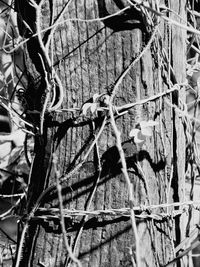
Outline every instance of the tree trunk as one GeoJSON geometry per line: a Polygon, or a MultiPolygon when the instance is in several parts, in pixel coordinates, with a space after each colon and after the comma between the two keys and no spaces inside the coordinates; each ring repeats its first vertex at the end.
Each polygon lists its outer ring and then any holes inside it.
{"type": "MultiPolygon", "coordinates": [[[[56,176],[62,176],[62,195],[65,214],[65,225],[67,233],[67,239],[77,257],[84,267],[132,266],[135,260],[135,234],[130,221],[129,189],[123,174],[115,133],[110,123],[110,115],[107,109],[92,114],[88,108],[86,116],[75,110],[96,94],[112,95],[115,90],[114,105],[127,112],[122,115],[113,109],[125,156],[128,173],[133,189],[135,214],[139,241],[140,266],[163,266],[175,257],[175,248],[185,236],[185,216],[181,214],[181,207],[156,207],[152,205],[166,204],[185,201],[185,137],[182,119],[173,107],[185,102],[185,87],[181,85],[179,90],[174,89],[170,94],[164,92],[185,81],[185,49],[186,31],[176,26],[172,26],[149,12],[145,15],[133,7],[122,11],[119,15],[102,20],[84,21],[107,16],[126,7],[126,1],[82,0],[71,1],[63,17],[67,23],[58,25],[52,40],[55,70],[61,79],[64,89],[63,112],[54,112],[47,129],[47,139],[44,143],[45,149],[37,153],[51,153],[46,163],[37,162],[41,168],[45,168],[42,173],[38,172],[33,174],[41,179],[49,176],[47,189],[56,182],[56,176]],[[152,132],[152,136],[147,136],[141,144],[135,144],[129,133],[142,121],[152,121],[159,123],[152,132]],[[108,121],[86,160],[84,157],[101,129],[106,115],[108,121]],[[132,66],[117,87],[115,85],[119,78],[130,65],[132,66]],[[128,109],[126,104],[138,102],[128,109]],[[56,168],[52,162],[53,157],[57,161],[56,168]],[[84,215],[86,210],[91,212],[88,216],[84,215]],[[154,21],[149,22],[150,14],[154,21]]],[[[52,186],[41,205],[47,209],[36,212],[36,216],[47,215],[39,219],[36,229],[30,223],[29,235],[32,227],[34,228],[33,253],[29,262],[30,266],[38,266],[42,263],[46,266],[65,266],[73,262],[68,258],[59,221],[59,204],[56,186],[52,186]],[[50,214],[58,218],[48,219],[50,214]]],[[[170,8],[186,19],[185,1],[171,1],[170,8]]],[[[65,1],[58,0],[53,5],[55,18],[65,5],[65,1]]],[[[178,17],[169,12],[167,16],[182,23],[178,17]]],[[[51,11],[48,5],[44,9],[44,15],[51,11]]],[[[27,260],[22,260],[21,266],[28,266],[27,260]]],[[[45,185],[40,180],[40,187],[45,189],[45,185]]],[[[30,241],[27,237],[24,248],[30,241]]],[[[181,266],[178,260],[176,266],[181,266]]],[[[24,249],[24,256],[28,252],[24,249]]],[[[44,22],[45,26],[50,22],[44,22]]]]}

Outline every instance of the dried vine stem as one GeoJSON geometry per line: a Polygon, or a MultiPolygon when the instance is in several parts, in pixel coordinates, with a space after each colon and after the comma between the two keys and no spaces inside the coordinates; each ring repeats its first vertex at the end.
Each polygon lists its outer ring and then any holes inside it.
{"type": "MultiPolygon", "coordinates": [[[[44,33],[53,28],[66,23],[70,21],[76,21],[89,23],[96,22],[105,21],[103,20],[109,19],[121,14],[126,11],[130,9],[130,6],[128,6],[118,11],[113,14],[100,18],[89,19],[71,18],[66,19],[61,21],[60,20],[55,23],[52,25],[40,31],[40,33],[44,33]]],[[[167,21],[170,24],[172,24],[184,29],[188,31],[189,32],[199,35],[200,35],[200,31],[191,26],[189,27],[171,19],[170,19],[162,14],[162,13],[149,7],[144,5],[143,7],[151,11],[151,12],[167,21]]],[[[13,53],[16,50],[21,46],[27,43],[30,39],[30,38],[37,37],[39,33],[38,32],[34,34],[31,37],[26,39],[22,41],[14,48],[9,51],[9,53],[13,53]]],[[[9,44],[7,45],[6,45],[1,49],[5,49],[10,47],[11,45],[9,44]]],[[[142,2],[138,3],[138,1],[132,0],[137,4],[142,5],[142,2]]],[[[136,5],[130,1],[129,2],[131,6],[134,5],[132,6],[136,5]]],[[[38,5],[35,3],[34,3],[34,4],[38,5]]],[[[34,0],[30,0],[32,1],[34,0]]]]}
{"type": "Polygon", "coordinates": [[[12,121],[17,124],[18,128],[22,129],[23,131],[32,135],[34,135],[33,133],[27,130],[16,122],[15,122],[15,118],[23,124],[24,124],[29,127],[33,129],[34,129],[34,126],[30,123],[24,119],[11,107],[9,107],[9,105],[4,103],[3,101],[5,100],[4,98],[0,96],[0,106],[2,106],[9,114],[12,120],[12,121]]]}
{"type": "Polygon", "coordinates": [[[159,92],[159,93],[149,97],[150,98],[143,99],[136,102],[126,104],[120,107],[116,107],[116,109],[118,112],[131,109],[132,108],[138,105],[142,105],[147,103],[151,101],[153,101],[157,99],[165,96],[176,91],[179,91],[181,86],[183,86],[187,85],[186,83],[184,84],[176,84],[171,88],[170,89],[163,92],[159,92]]]}
{"type": "MultiPolygon", "coordinates": [[[[151,12],[157,16],[162,18],[164,20],[170,25],[174,25],[191,33],[193,33],[199,35],[200,35],[200,31],[193,27],[185,25],[186,23],[182,18],[182,23],[179,22],[170,18],[166,16],[162,13],[150,7],[149,5],[150,4],[144,3],[148,1],[145,1],[132,0],[128,2],[132,5],[130,6],[135,6],[135,4],[136,4],[140,5],[139,6],[144,8],[151,12]],[[135,3],[130,2],[132,1],[136,3],[134,4],[135,3]],[[183,23],[184,21],[185,23],[184,25],[183,23]]],[[[172,11],[170,9],[166,7],[167,12],[168,11],[172,11]]]]}
{"type": "Polygon", "coordinates": [[[100,128],[98,133],[95,136],[95,138],[88,150],[84,156],[83,160],[78,164],[76,165],[74,169],[73,169],[63,177],[60,178],[61,182],[63,183],[65,181],[74,174],[81,168],[83,164],[86,160],[92,150],[96,144],[96,143],[100,136],[103,131],[107,121],[107,117],[106,115],[102,123],[101,128],[100,128]]]}
{"type": "Polygon", "coordinates": [[[44,77],[46,84],[46,95],[42,110],[40,116],[40,134],[43,135],[44,125],[45,113],[47,109],[48,104],[50,96],[50,85],[48,81],[48,75],[46,70],[45,69],[44,63],[42,57],[39,55],[41,59],[42,67],[43,65],[44,73],[45,77],[44,77]]]}
{"type": "MultiPolygon", "coordinates": [[[[97,159],[96,173],[97,177],[96,178],[92,189],[87,202],[86,205],[85,210],[86,212],[90,210],[90,207],[96,191],[97,190],[97,186],[100,179],[102,170],[100,156],[99,148],[98,143],[98,139],[97,141],[96,136],[94,133],[94,135],[96,142],[94,147],[94,151],[96,155],[97,159]]],[[[77,247],[81,237],[85,223],[87,220],[89,216],[88,214],[84,214],[82,219],[81,221],[81,225],[76,236],[74,243],[73,252],[76,255],[74,256],[78,256],[77,253],[78,255],[77,247]]],[[[95,126],[93,121],[93,132],[95,132],[95,126]]]]}
{"type": "Polygon", "coordinates": [[[69,5],[72,1],[73,0],[68,0],[68,1],[65,5],[62,10],[59,14],[57,18],[56,18],[54,23],[50,26],[53,28],[49,29],[52,31],[50,31],[45,47],[46,45],[47,51],[49,50],[49,46],[51,41],[52,38],[53,40],[53,35],[56,29],[59,24],[59,23],[61,20],[61,19],[64,15],[64,14],[66,11],[69,5]]]}
{"type": "MultiPolygon", "coordinates": [[[[66,23],[70,21],[87,22],[85,23],[99,22],[104,21],[104,20],[112,18],[118,15],[123,13],[125,11],[131,8],[128,6],[115,13],[101,18],[87,19],[72,18],[66,19],[62,21],[59,21],[48,27],[45,27],[47,28],[41,30],[40,33],[44,33],[53,28],[66,23]]],[[[34,34],[29,38],[27,38],[19,43],[16,47],[11,50],[9,50],[9,53],[13,53],[16,50],[21,46],[25,44],[32,38],[37,37],[39,33],[38,32],[34,34]]],[[[12,45],[8,44],[10,45],[6,45],[1,49],[5,49],[10,47],[12,45]]],[[[36,2],[35,4],[37,5],[36,2]]],[[[28,25],[27,26],[28,28],[28,25]]]]}
{"type": "Polygon", "coordinates": [[[127,169],[127,166],[124,153],[122,146],[121,136],[121,132],[119,131],[115,122],[113,111],[113,107],[111,102],[110,100],[109,107],[110,119],[111,125],[113,129],[115,135],[116,141],[116,146],[119,152],[119,156],[120,156],[122,167],[121,169],[126,181],[128,189],[129,198],[130,212],[130,216],[133,230],[135,238],[136,250],[136,263],[137,267],[139,267],[141,266],[140,261],[140,254],[139,249],[140,251],[139,244],[139,236],[138,236],[136,223],[135,214],[133,209],[134,205],[133,188],[133,186],[130,180],[127,169]]]}
{"type": "MultiPolygon", "coordinates": [[[[58,86],[59,92],[59,98],[58,102],[54,105],[53,100],[52,102],[48,108],[48,111],[53,111],[60,107],[63,101],[64,95],[62,83],[54,68],[51,65],[51,61],[49,57],[48,52],[49,52],[45,46],[42,39],[41,18],[42,17],[41,12],[43,1],[44,0],[41,1],[39,5],[34,2],[36,1],[32,0],[31,1],[31,2],[34,7],[36,11],[36,24],[38,40],[42,51],[45,58],[45,62],[47,63],[49,71],[50,69],[51,71],[52,77],[52,81],[55,77],[56,85],[58,86]]],[[[54,95],[53,99],[57,99],[56,98],[55,96],[56,92],[53,85],[51,87],[53,90],[54,95]]],[[[50,94],[50,90],[47,91],[47,95],[46,98],[48,99],[50,94]]],[[[49,85],[50,85],[50,83],[48,82],[49,85]]],[[[49,89],[50,89],[50,86],[49,86],[49,89]]]]}
{"type": "Polygon", "coordinates": [[[59,178],[60,177],[60,173],[58,169],[57,168],[57,157],[54,153],[53,158],[53,164],[56,177],[56,182],[58,197],[59,203],[60,217],[60,221],[63,237],[65,247],[71,260],[77,264],[77,266],[81,267],[82,266],[80,262],[76,257],[73,251],[72,252],[72,248],[69,244],[67,238],[67,233],[65,227],[65,223],[63,213],[63,206],[62,193],[62,189],[59,178]]]}
{"type": "Polygon", "coordinates": [[[112,93],[111,97],[110,98],[110,102],[112,102],[115,95],[116,91],[121,83],[123,79],[124,79],[127,74],[136,63],[139,62],[142,57],[147,51],[150,47],[155,38],[155,37],[157,33],[159,24],[156,26],[155,26],[154,30],[150,39],[147,44],[137,57],[132,60],[132,61],[126,69],[124,70],[115,83],[112,93]]]}

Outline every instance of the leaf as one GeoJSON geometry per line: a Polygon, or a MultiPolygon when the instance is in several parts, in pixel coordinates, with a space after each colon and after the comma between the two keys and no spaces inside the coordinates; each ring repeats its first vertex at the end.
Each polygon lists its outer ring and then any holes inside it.
{"type": "Polygon", "coordinates": [[[21,130],[20,129],[15,131],[12,133],[12,139],[14,143],[17,147],[19,146],[23,146],[25,138],[25,133],[21,130]]]}
{"type": "Polygon", "coordinates": [[[142,127],[141,132],[144,136],[148,136],[148,137],[152,136],[152,134],[153,132],[151,127],[142,127]]]}
{"type": "Polygon", "coordinates": [[[11,142],[5,142],[1,144],[0,142],[0,159],[2,160],[8,155],[9,155],[12,149],[12,145],[11,142]]]}
{"type": "Polygon", "coordinates": [[[14,241],[15,242],[17,242],[17,238],[18,226],[17,221],[18,223],[19,217],[14,215],[13,215],[9,215],[0,220],[0,228],[5,234],[6,232],[7,237],[14,241]]]}
{"type": "Polygon", "coordinates": [[[97,103],[92,103],[90,107],[90,109],[92,113],[93,115],[97,109],[97,103]]]}
{"type": "Polygon", "coordinates": [[[137,136],[140,130],[135,128],[131,130],[129,134],[130,137],[134,137],[137,136]]]}
{"type": "Polygon", "coordinates": [[[102,95],[100,95],[96,93],[95,93],[92,98],[93,98],[93,102],[97,102],[95,101],[102,95]]]}
{"type": "Polygon", "coordinates": [[[109,95],[105,95],[103,101],[106,105],[108,105],[110,100],[110,99],[109,95]]]}
{"type": "Polygon", "coordinates": [[[135,128],[131,130],[129,134],[130,137],[134,137],[134,142],[137,143],[141,143],[145,141],[145,136],[140,132],[142,131],[136,128],[135,128]]]}
{"type": "Polygon", "coordinates": [[[140,124],[141,128],[146,127],[153,127],[159,125],[159,123],[155,121],[151,120],[147,121],[141,121],[140,124]]]}
{"type": "Polygon", "coordinates": [[[152,127],[153,127],[159,124],[158,122],[151,120],[147,121],[141,121],[140,123],[141,129],[141,133],[145,136],[150,136],[148,137],[152,136],[153,131],[152,127]]]}
{"type": "Polygon", "coordinates": [[[158,122],[153,120],[150,120],[147,122],[149,124],[147,125],[153,127],[159,125],[159,123],[158,122]]]}
{"type": "Polygon", "coordinates": [[[145,142],[146,138],[145,137],[141,132],[140,130],[137,135],[134,137],[134,141],[136,144],[140,144],[145,142]]]}
{"type": "Polygon", "coordinates": [[[85,103],[82,108],[82,114],[86,116],[87,113],[89,109],[91,109],[89,110],[93,113],[91,114],[94,114],[97,108],[97,103],[85,103]]]}
{"type": "Polygon", "coordinates": [[[86,116],[87,112],[90,107],[92,103],[85,103],[82,108],[82,114],[86,116]]]}

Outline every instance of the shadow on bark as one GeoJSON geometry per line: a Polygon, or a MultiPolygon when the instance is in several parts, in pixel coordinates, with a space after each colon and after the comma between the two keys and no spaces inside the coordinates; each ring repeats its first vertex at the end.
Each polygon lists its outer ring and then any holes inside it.
{"type": "MultiPolygon", "coordinates": [[[[119,31],[132,30],[137,28],[138,29],[145,30],[145,26],[143,22],[143,18],[140,11],[138,10],[134,7],[130,7],[130,8],[126,10],[120,14],[117,15],[103,20],[105,26],[112,29],[112,30],[116,32],[119,31]]],[[[102,18],[111,15],[108,11],[105,0],[98,0],[99,17],[102,18]]],[[[120,10],[124,8],[125,8],[125,6],[121,0],[114,0],[115,4],[120,10]]]]}

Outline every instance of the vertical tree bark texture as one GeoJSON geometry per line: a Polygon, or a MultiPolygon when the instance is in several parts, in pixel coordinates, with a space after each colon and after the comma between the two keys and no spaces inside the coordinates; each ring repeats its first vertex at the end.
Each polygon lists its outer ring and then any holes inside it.
{"type": "MultiPolygon", "coordinates": [[[[107,87],[113,84],[133,59],[137,57],[147,44],[149,37],[141,18],[137,16],[137,22],[133,13],[127,24],[123,21],[112,21],[108,23],[100,21],[87,22],[74,20],[69,20],[66,24],[58,26],[54,40],[55,66],[65,89],[63,108],[74,108],[79,107],[96,93],[107,93],[107,87]]],[[[178,101],[178,95],[174,93],[131,109],[116,121],[117,125],[120,130],[130,178],[134,186],[134,206],[151,205],[184,200],[184,164],[185,160],[184,141],[184,134],[181,119],[167,103],[174,103],[178,101]],[[159,132],[154,132],[153,136],[148,138],[142,147],[134,145],[130,142],[129,132],[139,121],[152,119],[159,122],[159,132]],[[136,173],[134,161],[137,157],[143,170],[143,175],[136,173]]],[[[163,80],[164,64],[161,60],[164,48],[169,57],[178,83],[184,82],[185,46],[186,32],[176,27],[166,25],[162,20],[159,27],[161,34],[158,32],[153,43],[142,58],[128,73],[119,87],[114,101],[117,106],[141,100],[162,92],[169,88],[163,80]]],[[[95,215],[89,217],[85,224],[78,247],[77,254],[83,266],[94,267],[100,266],[105,267],[132,266],[131,253],[135,248],[134,236],[129,216],[95,215]]],[[[102,176],[99,183],[90,208],[91,211],[98,210],[129,208],[127,184],[120,170],[120,163],[115,147],[115,139],[109,123],[102,134],[98,144],[103,165],[102,176]]],[[[171,217],[163,219],[159,216],[152,219],[147,218],[148,213],[144,212],[144,218],[137,218],[137,224],[140,241],[140,253],[142,266],[159,266],[166,263],[174,257],[174,237],[178,243],[184,237],[180,227],[181,218],[175,222],[171,217]]],[[[68,112],[55,116],[66,131],[56,150],[59,161],[59,169],[62,175],[68,173],[73,164],[78,165],[86,151],[84,147],[91,144],[91,124],[80,127],[70,127],[70,119],[73,119],[72,114],[68,112]]],[[[68,178],[63,189],[63,199],[65,207],[69,209],[84,210],[96,179],[95,158],[93,150],[89,157],[82,167],[79,172],[68,178]]],[[[40,261],[48,266],[64,266],[66,254],[61,233],[55,229],[49,222],[41,223],[34,252],[33,266],[37,266],[40,261]]],[[[71,2],[64,18],[92,19],[119,11],[120,1],[102,0],[80,0],[71,2]]],[[[81,225],[82,215],[67,220],[68,241],[72,243],[81,225]]],[[[171,8],[185,19],[185,0],[183,1],[171,1],[171,8]]],[[[60,12],[66,1],[62,0],[57,0],[55,4],[56,14],[60,12]]],[[[47,207],[59,207],[56,193],[49,202],[47,207]]],[[[53,138],[54,133],[58,131],[58,127],[49,132],[49,138],[53,138]]],[[[52,170],[50,184],[55,183],[55,176],[52,170]]],[[[184,94],[182,89],[179,96],[184,102],[184,94]]],[[[158,209],[157,212],[169,212],[165,209],[158,209]]],[[[174,15],[170,15],[174,20],[178,18],[174,15]]]]}
{"type": "MultiPolygon", "coordinates": [[[[174,160],[176,160],[174,171],[174,201],[186,201],[185,194],[185,153],[183,153],[183,147],[185,147],[185,135],[182,120],[178,114],[175,114],[174,123],[175,123],[174,134],[174,160]]],[[[186,31],[175,26],[172,26],[171,31],[171,37],[172,59],[172,64],[176,78],[178,83],[184,83],[186,78],[185,67],[186,61],[185,63],[186,48],[185,41],[187,37],[186,35],[186,31]]],[[[179,19],[176,15],[172,14],[171,18],[181,23],[185,23],[186,19],[186,11],[185,13],[186,1],[177,2],[179,1],[170,1],[171,7],[176,13],[180,15],[179,19]]],[[[177,242],[178,244],[185,235],[185,230],[187,218],[183,215],[176,223],[179,224],[180,232],[177,228],[176,234],[177,242]]],[[[178,97],[178,101],[182,101],[182,103],[185,103],[185,90],[180,90],[178,97]]]]}

